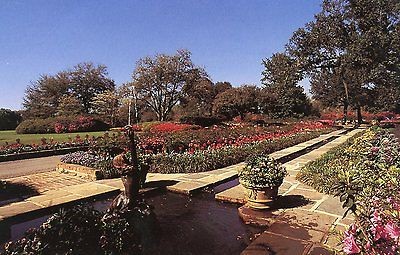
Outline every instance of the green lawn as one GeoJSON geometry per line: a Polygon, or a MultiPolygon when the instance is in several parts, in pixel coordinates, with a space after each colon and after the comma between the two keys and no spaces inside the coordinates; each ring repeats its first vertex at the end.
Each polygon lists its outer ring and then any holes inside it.
{"type": "Polygon", "coordinates": [[[86,134],[89,134],[89,136],[102,136],[105,132],[106,131],[90,132],[67,133],[58,134],[54,133],[55,134],[18,134],[13,130],[8,130],[6,131],[0,131],[0,146],[5,144],[7,142],[10,144],[15,142],[17,138],[19,138],[23,144],[33,144],[31,143],[40,144],[41,142],[41,138],[43,137],[47,139],[49,141],[50,138],[53,138],[55,142],[56,141],[62,142],[64,141],[68,141],[69,136],[73,139],[79,134],[83,140],[86,134]]]}

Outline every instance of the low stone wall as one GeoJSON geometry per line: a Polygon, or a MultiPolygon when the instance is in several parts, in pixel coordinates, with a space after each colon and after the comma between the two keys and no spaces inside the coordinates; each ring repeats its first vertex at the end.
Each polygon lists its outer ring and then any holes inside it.
{"type": "Polygon", "coordinates": [[[20,153],[5,155],[0,155],[0,162],[3,162],[17,160],[35,158],[51,156],[58,155],[62,155],[78,151],[84,151],[88,149],[88,146],[82,146],[78,147],[66,148],[54,150],[49,150],[37,151],[20,153]]]}
{"type": "Polygon", "coordinates": [[[60,163],[56,166],[56,170],[60,172],[72,174],[86,179],[93,180],[97,180],[101,179],[101,174],[100,170],[94,168],[82,166],[82,165],[64,163],[60,163]]]}

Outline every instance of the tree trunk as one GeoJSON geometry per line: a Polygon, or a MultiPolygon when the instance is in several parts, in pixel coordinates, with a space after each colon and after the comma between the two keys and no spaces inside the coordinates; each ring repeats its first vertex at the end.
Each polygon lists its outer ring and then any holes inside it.
{"type": "Polygon", "coordinates": [[[347,121],[348,109],[348,104],[347,100],[345,100],[343,108],[343,115],[342,124],[345,125],[347,121]]]}
{"type": "Polygon", "coordinates": [[[347,120],[347,115],[349,103],[349,96],[348,89],[348,85],[343,76],[343,70],[341,70],[341,74],[343,86],[344,86],[345,94],[344,111],[344,115],[342,123],[344,122],[344,125],[347,120]]]}
{"type": "Polygon", "coordinates": [[[361,125],[362,123],[362,117],[361,110],[361,106],[358,105],[356,109],[357,115],[357,121],[358,125],[361,125]]]}

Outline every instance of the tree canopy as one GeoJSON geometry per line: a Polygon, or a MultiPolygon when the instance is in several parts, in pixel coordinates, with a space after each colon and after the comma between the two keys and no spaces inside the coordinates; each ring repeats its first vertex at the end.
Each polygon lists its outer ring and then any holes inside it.
{"type": "Polygon", "coordinates": [[[258,113],[258,99],[259,90],[256,86],[244,85],[240,87],[235,87],[227,90],[219,94],[216,98],[214,102],[214,112],[227,118],[232,118],[236,116],[240,116],[243,119],[246,113],[258,113]]]}
{"type": "Polygon", "coordinates": [[[158,54],[153,57],[146,57],[139,60],[132,75],[133,82],[131,83],[139,99],[145,102],[148,107],[155,113],[159,121],[167,120],[174,106],[177,105],[188,92],[193,89],[193,85],[208,77],[203,68],[194,65],[191,59],[191,53],[186,50],[178,50],[175,55],[158,54]]]}
{"type": "Polygon", "coordinates": [[[9,109],[0,108],[0,130],[11,130],[15,129],[20,122],[21,122],[22,118],[20,114],[16,112],[9,109]]]}
{"type": "Polygon", "coordinates": [[[299,69],[299,67],[295,59],[284,53],[276,53],[270,58],[263,61],[265,69],[262,73],[262,82],[264,86],[260,99],[261,101],[260,106],[263,110],[263,112],[269,114],[272,118],[302,117],[310,113],[311,105],[305,93],[303,88],[298,85],[298,83],[302,78],[302,73],[299,69]]]}
{"type": "MultiPolygon", "coordinates": [[[[310,79],[313,95],[326,105],[331,106],[343,105],[346,113],[347,106],[352,106],[358,110],[360,121],[361,115],[361,107],[368,107],[383,108],[383,105],[376,100],[378,95],[386,91],[392,95],[400,95],[400,49],[399,36],[400,2],[396,0],[325,0],[322,5],[322,11],[316,15],[314,20],[295,31],[287,45],[285,54],[291,59],[296,68],[292,70],[292,74],[295,78],[299,72],[310,79]]],[[[398,109],[399,101],[398,96],[392,96],[384,99],[385,104],[393,106],[390,110],[398,109]]],[[[281,61],[278,68],[268,68],[275,73],[283,73],[289,62],[281,61]]],[[[265,75],[269,81],[268,71],[265,75]]]]}
{"type": "Polygon", "coordinates": [[[69,70],[61,71],[54,75],[41,75],[37,81],[31,83],[26,90],[23,104],[27,118],[44,118],[53,117],[57,115],[68,114],[92,113],[94,110],[92,106],[93,98],[97,95],[107,91],[115,91],[115,86],[114,81],[108,77],[107,68],[103,65],[96,66],[92,63],[86,62],[77,65],[69,70]]]}

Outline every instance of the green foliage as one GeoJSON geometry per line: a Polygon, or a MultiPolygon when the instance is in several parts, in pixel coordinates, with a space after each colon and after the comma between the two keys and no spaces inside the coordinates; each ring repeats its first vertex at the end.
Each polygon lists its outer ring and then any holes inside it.
{"type": "Polygon", "coordinates": [[[400,175],[400,146],[394,136],[387,131],[379,129],[370,129],[357,137],[349,139],[345,144],[330,151],[319,159],[306,165],[297,176],[297,178],[320,191],[340,196],[340,200],[344,203],[343,206],[354,212],[357,215],[368,214],[369,206],[370,201],[374,198],[385,198],[397,195],[391,191],[391,187],[395,187],[399,185],[400,175]]]}
{"type": "Polygon", "coordinates": [[[194,65],[191,59],[191,53],[186,50],[178,50],[176,54],[171,56],[163,54],[158,54],[154,57],[148,57],[140,59],[137,63],[134,71],[132,75],[133,81],[129,86],[134,88],[136,95],[141,101],[145,102],[146,106],[154,112],[157,116],[157,120],[162,121],[167,120],[174,106],[183,98],[186,93],[192,89],[195,84],[207,77],[207,75],[203,69],[194,65]]]}
{"type": "Polygon", "coordinates": [[[92,100],[96,95],[105,91],[114,90],[115,86],[114,81],[108,77],[107,67],[103,65],[96,66],[92,63],[81,63],[69,70],[65,71],[61,71],[54,75],[42,75],[26,89],[24,100],[25,115],[26,119],[31,118],[40,118],[44,119],[58,115],[65,115],[70,113],[81,114],[85,113],[87,114],[92,113],[93,109],[92,104],[92,100]]]}
{"type": "Polygon", "coordinates": [[[360,133],[355,136],[349,139],[344,143],[332,149],[326,153],[319,158],[305,165],[298,174],[296,178],[309,185],[313,186],[317,191],[332,194],[336,192],[333,188],[338,181],[347,178],[343,173],[348,171],[346,170],[353,165],[354,157],[352,162],[350,156],[347,152],[346,154],[346,149],[353,144],[355,139],[362,136],[363,133],[360,133]]]}
{"type": "MultiPolygon", "coordinates": [[[[343,106],[345,110],[351,106],[361,111],[361,107],[365,106],[379,110],[399,110],[399,104],[396,96],[399,92],[400,71],[399,67],[400,63],[399,24],[400,5],[399,1],[385,0],[375,0],[371,1],[359,0],[328,0],[323,2],[321,12],[315,15],[315,19],[293,33],[292,37],[286,47],[286,51],[296,64],[297,70],[310,77],[313,96],[328,106],[343,106]]],[[[284,71],[284,65],[280,65],[284,71]]],[[[357,119],[361,121],[361,116],[357,119]]]]}
{"type": "Polygon", "coordinates": [[[277,84],[272,86],[265,89],[264,93],[274,96],[272,100],[264,105],[265,106],[264,110],[266,114],[273,118],[302,118],[311,114],[311,104],[309,99],[304,92],[303,88],[299,86],[291,84],[281,85],[277,84]]]}
{"type": "Polygon", "coordinates": [[[236,116],[240,116],[242,120],[246,113],[252,112],[253,113],[257,113],[258,109],[258,99],[259,89],[254,86],[241,86],[241,87],[229,89],[219,94],[214,101],[213,111],[216,114],[224,116],[229,119],[231,119],[236,116]]]}
{"type": "Polygon", "coordinates": [[[53,133],[76,132],[99,131],[108,129],[108,125],[101,121],[97,119],[91,117],[79,116],[60,116],[58,117],[42,119],[27,119],[22,122],[17,126],[16,131],[19,134],[38,134],[53,133]]]}
{"type": "Polygon", "coordinates": [[[220,124],[222,121],[222,119],[218,117],[210,116],[185,116],[180,118],[180,122],[183,123],[187,124],[198,125],[204,127],[208,127],[214,125],[220,124]]]}
{"type": "Polygon", "coordinates": [[[83,113],[83,108],[80,102],[75,96],[69,95],[65,95],[60,98],[57,109],[57,115],[61,116],[78,115],[83,113]]]}
{"type": "Polygon", "coordinates": [[[13,111],[8,109],[0,108],[0,130],[11,130],[15,129],[20,122],[21,122],[22,118],[17,112],[13,111]]]}
{"type": "Polygon", "coordinates": [[[34,82],[26,88],[23,105],[25,109],[24,119],[33,118],[45,118],[52,117],[56,114],[59,103],[62,97],[68,94],[69,84],[69,78],[67,72],[60,72],[55,75],[41,75],[38,80],[34,82]]]}
{"type": "Polygon", "coordinates": [[[55,133],[54,124],[55,126],[55,119],[51,118],[47,118],[49,119],[29,119],[25,120],[18,125],[16,129],[17,134],[30,134],[28,133],[35,134],[55,133]]]}
{"type": "Polygon", "coordinates": [[[351,139],[345,144],[327,153],[320,159],[305,166],[297,177],[318,190],[330,193],[339,196],[344,208],[348,208],[345,215],[350,211],[356,216],[355,221],[344,234],[344,251],[348,254],[399,254],[400,216],[399,186],[400,182],[400,145],[394,135],[386,130],[373,128],[366,131],[361,135],[351,139]]]}
{"type": "Polygon", "coordinates": [[[32,229],[27,232],[25,237],[14,242],[10,242],[5,245],[3,255],[22,254],[123,254],[139,254],[143,248],[142,241],[145,237],[145,233],[139,226],[155,230],[155,217],[150,207],[143,202],[138,202],[137,206],[130,212],[125,215],[114,213],[103,213],[84,205],[79,205],[69,209],[62,209],[53,215],[37,229],[32,229]]]}
{"type": "Polygon", "coordinates": [[[97,95],[107,91],[113,91],[115,88],[115,83],[108,75],[107,67],[104,65],[97,65],[97,66],[90,62],[83,62],[85,63],[80,63],[73,68],[72,70],[68,71],[69,79],[70,80],[69,87],[71,91],[71,94],[75,96],[80,102],[83,107],[84,113],[88,114],[94,111],[93,104],[93,100],[97,95]]]}
{"type": "Polygon", "coordinates": [[[283,182],[284,177],[287,175],[286,169],[278,162],[274,159],[267,156],[257,155],[253,155],[246,160],[246,164],[244,168],[238,171],[239,180],[242,185],[248,188],[252,188],[259,189],[280,186],[283,182]]]}
{"type": "Polygon", "coordinates": [[[260,105],[264,112],[273,118],[286,118],[291,117],[300,118],[309,115],[311,111],[311,104],[305,93],[303,88],[296,84],[302,79],[302,74],[294,58],[282,53],[277,53],[270,58],[262,61],[266,69],[262,73],[263,76],[262,81],[265,87],[262,92],[261,105],[260,105]]]}

